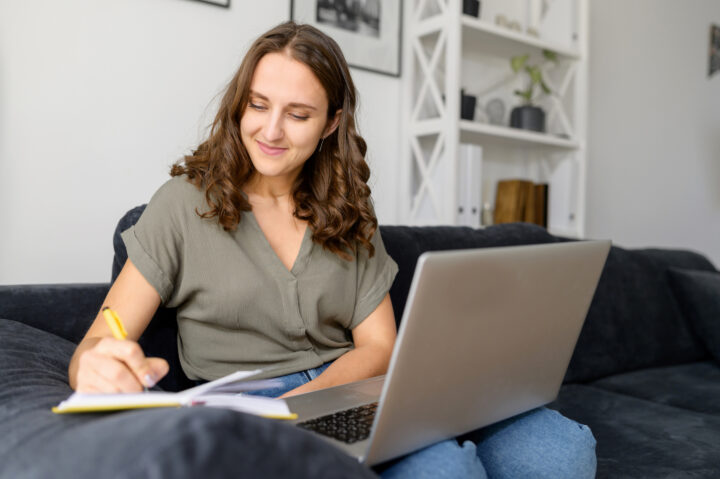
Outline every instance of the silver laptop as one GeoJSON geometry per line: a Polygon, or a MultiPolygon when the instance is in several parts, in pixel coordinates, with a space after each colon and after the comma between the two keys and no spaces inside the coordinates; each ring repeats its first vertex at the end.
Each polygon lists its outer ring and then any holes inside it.
{"type": "Polygon", "coordinates": [[[366,464],[373,465],[395,458],[439,441],[483,427],[553,401],[557,396],[609,250],[610,241],[586,241],[543,245],[505,247],[423,253],[419,258],[387,375],[288,398],[289,409],[298,414],[297,424],[313,431],[366,464]]]}

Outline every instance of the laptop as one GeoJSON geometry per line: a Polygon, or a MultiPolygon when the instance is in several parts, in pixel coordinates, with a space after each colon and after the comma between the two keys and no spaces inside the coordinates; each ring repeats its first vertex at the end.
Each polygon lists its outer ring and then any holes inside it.
{"type": "Polygon", "coordinates": [[[539,245],[430,252],[423,253],[418,260],[387,375],[286,398],[290,410],[298,414],[297,425],[314,432],[369,466],[398,457],[432,444],[497,422],[553,401],[557,396],[611,245],[610,241],[581,241],[539,245]]]}

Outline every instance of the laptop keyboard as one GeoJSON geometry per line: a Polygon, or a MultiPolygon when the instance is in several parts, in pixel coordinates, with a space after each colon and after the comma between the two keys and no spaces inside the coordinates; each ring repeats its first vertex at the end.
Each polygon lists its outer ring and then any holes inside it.
{"type": "Polygon", "coordinates": [[[376,402],[362,406],[349,409],[299,423],[297,425],[303,428],[341,441],[350,444],[366,439],[369,435],[374,418],[378,403],[376,402]]]}

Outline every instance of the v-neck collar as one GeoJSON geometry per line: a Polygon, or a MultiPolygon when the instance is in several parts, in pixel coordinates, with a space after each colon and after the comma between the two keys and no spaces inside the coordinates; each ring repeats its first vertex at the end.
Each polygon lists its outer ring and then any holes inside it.
{"type": "Polygon", "coordinates": [[[270,244],[265,234],[252,211],[244,212],[255,230],[259,235],[263,247],[267,252],[267,256],[272,257],[271,265],[279,274],[292,276],[293,278],[297,278],[305,268],[309,260],[313,244],[311,237],[311,230],[309,224],[307,224],[303,236],[299,250],[290,269],[287,268],[270,244]]]}

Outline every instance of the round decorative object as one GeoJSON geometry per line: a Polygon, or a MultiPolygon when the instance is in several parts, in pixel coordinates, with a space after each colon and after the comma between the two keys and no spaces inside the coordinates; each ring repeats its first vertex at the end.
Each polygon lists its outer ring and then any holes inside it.
{"type": "Polygon", "coordinates": [[[499,125],[504,125],[505,111],[506,111],[504,102],[499,98],[492,98],[486,105],[485,110],[490,124],[499,125]]]}

